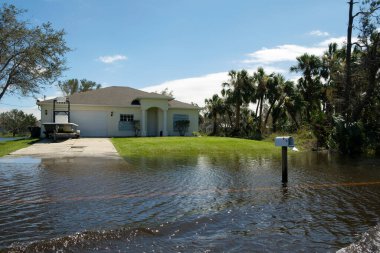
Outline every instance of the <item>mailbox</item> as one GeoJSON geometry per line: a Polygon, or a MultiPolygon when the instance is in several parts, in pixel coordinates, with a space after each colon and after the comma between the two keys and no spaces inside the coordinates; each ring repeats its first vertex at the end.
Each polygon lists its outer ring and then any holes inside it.
{"type": "Polygon", "coordinates": [[[294,139],[293,137],[287,136],[283,136],[279,137],[276,137],[275,140],[275,146],[288,147],[293,147],[295,146],[294,139]]]}

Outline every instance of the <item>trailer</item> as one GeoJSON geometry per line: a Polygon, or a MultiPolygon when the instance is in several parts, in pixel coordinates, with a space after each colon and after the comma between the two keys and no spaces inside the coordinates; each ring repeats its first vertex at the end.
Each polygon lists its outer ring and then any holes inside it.
{"type": "Polygon", "coordinates": [[[78,125],[74,123],[58,123],[50,122],[48,123],[43,123],[44,129],[45,127],[45,132],[44,132],[47,137],[54,140],[55,141],[58,139],[79,138],[80,136],[80,130],[78,130],[78,125]]]}

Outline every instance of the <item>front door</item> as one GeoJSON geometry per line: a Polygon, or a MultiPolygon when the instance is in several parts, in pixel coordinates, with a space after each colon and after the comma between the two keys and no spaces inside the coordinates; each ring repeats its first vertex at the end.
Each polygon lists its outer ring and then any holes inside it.
{"type": "Polygon", "coordinates": [[[156,108],[150,108],[147,112],[147,136],[158,136],[158,109],[156,108]]]}

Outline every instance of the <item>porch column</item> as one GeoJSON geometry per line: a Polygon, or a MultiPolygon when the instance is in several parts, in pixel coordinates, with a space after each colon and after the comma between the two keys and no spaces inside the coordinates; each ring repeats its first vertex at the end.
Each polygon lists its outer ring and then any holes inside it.
{"type": "Polygon", "coordinates": [[[168,135],[167,126],[167,110],[163,110],[163,136],[167,136],[168,135]]]}
{"type": "Polygon", "coordinates": [[[141,111],[141,136],[145,136],[147,135],[146,128],[146,111],[147,110],[143,109],[141,111]]]}

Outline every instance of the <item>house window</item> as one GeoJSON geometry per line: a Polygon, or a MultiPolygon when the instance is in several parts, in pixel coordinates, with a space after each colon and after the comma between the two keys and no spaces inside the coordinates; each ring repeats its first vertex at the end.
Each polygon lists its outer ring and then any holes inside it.
{"type": "Polygon", "coordinates": [[[134,118],[134,115],[132,114],[120,114],[120,122],[133,122],[134,118]]]}
{"type": "Polygon", "coordinates": [[[190,124],[189,117],[188,115],[180,114],[174,114],[173,117],[173,130],[179,132],[180,136],[184,136],[187,131],[188,131],[189,125],[190,124]]]}
{"type": "Polygon", "coordinates": [[[180,114],[174,114],[173,117],[173,125],[174,131],[178,131],[175,126],[176,126],[176,122],[179,121],[185,120],[189,120],[189,116],[188,115],[180,114]]]}
{"type": "Polygon", "coordinates": [[[132,114],[120,114],[120,120],[118,125],[118,129],[121,131],[134,131],[134,115],[132,114]]]}

